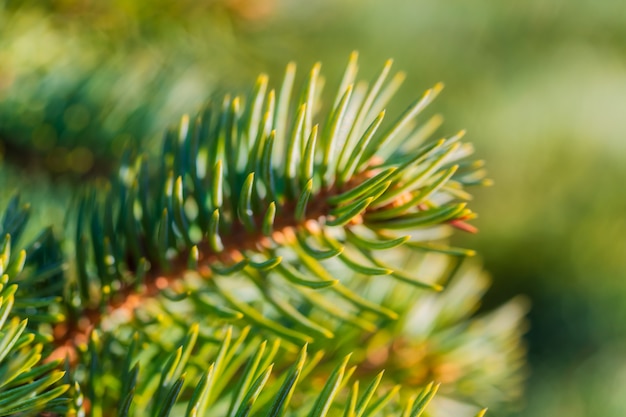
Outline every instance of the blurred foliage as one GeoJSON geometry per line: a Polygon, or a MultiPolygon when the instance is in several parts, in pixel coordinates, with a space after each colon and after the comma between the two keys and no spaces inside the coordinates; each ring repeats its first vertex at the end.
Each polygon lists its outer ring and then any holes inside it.
{"type": "Polygon", "coordinates": [[[149,146],[167,124],[183,113],[198,107],[214,88],[215,77],[221,74],[212,67],[228,68],[231,73],[246,73],[244,63],[248,57],[235,46],[233,27],[238,11],[223,2],[119,2],[103,5],[82,1],[50,2],[14,5],[10,0],[0,14],[0,137],[5,153],[23,168],[41,168],[56,176],[82,177],[108,174],[115,165],[125,144],[149,146]]]}
{"type": "MultiPolygon", "coordinates": [[[[478,1],[329,1],[303,4],[292,0],[277,0],[268,7],[260,1],[166,2],[115,2],[102,6],[89,1],[23,2],[5,1],[0,16],[0,135],[6,160],[24,166],[28,161],[10,146],[23,146],[38,150],[34,160],[49,172],[60,173],[55,162],[43,163],[52,146],[66,149],[65,170],[80,176],[89,157],[93,160],[90,170],[117,157],[120,142],[152,140],[167,122],[197,107],[216,84],[235,85],[261,69],[277,75],[291,58],[305,66],[322,59],[329,73],[339,74],[349,51],[359,49],[363,69],[374,71],[381,60],[391,56],[409,75],[405,97],[443,80],[448,87],[436,108],[447,116],[446,129],[466,127],[480,154],[487,159],[497,187],[479,193],[476,203],[482,233],[462,243],[478,248],[496,284],[485,302],[490,307],[520,292],[529,295],[533,304],[529,342],[533,371],[523,416],[588,415],[623,416],[626,404],[618,392],[626,364],[620,354],[626,341],[625,275],[626,269],[626,200],[623,195],[626,91],[626,4],[620,0],[533,0],[521,3],[478,1]]],[[[12,189],[29,187],[13,169],[0,177],[12,189]]],[[[62,216],[63,201],[49,198],[67,185],[52,185],[49,193],[38,188],[39,198],[58,205],[62,216]]]]}

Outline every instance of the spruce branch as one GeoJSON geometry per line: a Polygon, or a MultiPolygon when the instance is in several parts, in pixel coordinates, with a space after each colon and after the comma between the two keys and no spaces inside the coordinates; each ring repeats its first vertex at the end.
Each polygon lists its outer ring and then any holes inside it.
{"type": "Polygon", "coordinates": [[[245,276],[266,294],[270,280],[277,277],[282,281],[272,285],[273,290],[287,289],[317,307],[323,304],[304,292],[313,287],[324,299],[328,293],[337,294],[357,312],[366,310],[379,316],[396,317],[392,310],[374,305],[347,288],[330,270],[338,261],[356,273],[371,276],[388,276],[422,288],[441,289],[440,284],[423,281],[382,261],[361,246],[375,248],[396,243],[400,246],[422,242],[419,232],[442,236],[446,225],[472,218],[460,194],[447,191],[482,181],[482,171],[459,167],[457,161],[471,153],[471,146],[460,142],[462,134],[430,142],[422,129],[416,127],[416,118],[441,90],[439,84],[409,106],[405,113],[385,127],[383,110],[396,86],[395,79],[385,85],[391,62],[387,62],[368,90],[364,83],[356,84],[356,55],[352,56],[332,107],[318,115],[319,64],[312,69],[296,103],[292,102],[295,65],[289,64],[280,92],[269,89],[267,76],[260,76],[248,100],[227,95],[219,106],[211,102],[193,121],[186,115],[176,130],[170,130],[165,136],[162,155],[153,170],[146,158],[126,159],[108,192],[86,196],[78,209],[76,232],[76,296],[81,300],[69,306],[68,321],[55,328],[55,343],[71,350],[107,315],[122,309],[132,314],[136,306],[168,289],[182,290],[181,277],[189,270],[201,275],[220,297],[216,309],[235,309],[246,321],[298,344],[316,341],[312,335],[297,329],[318,329],[318,334],[333,335],[323,324],[307,320],[276,302],[280,297],[263,296],[288,325],[264,318],[223,288],[222,279],[231,276],[245,276]],[[409,229],[418,232],[406,240],[409,229]]]}
{"type": "MultiPolygon", "coordinates": [[[[68,399],[64,394],[69,390],[64,371],[59,370],[60,361],[44,363],[46,353],[45,344],[51,340],[38,330],[38,323],[53,322],[59,321],[62,317],[52,315],[38,314],[42,305],[47,302],[44,294],[36,303],[21,295],[29,293],[28,287],[36,284],[41,278],[32,267],[37,261],[33,259],[33,252],[18,248],[18,243],[27,223],[30,207],[21,205],[16,197],[9,202],[0,222],[0,233],[4,238],[0,246],[0,416],[19,415],[32,415],[36,412],[46,410],[63,412],[68,399]],[[28,289],[22,292],[22,285],[28,289]]],[[[38,247],[40,254],[43,250],[38,242],[28,248],[38,247]]]]}
{"type": "MultiPolygon", "coordinates": [[[[450,247],[444,242],[454,228],[473,232],[465,187],[485,183],[483,164],[465,160],[474,149],[462,141],[463,133],[437,140],[430,139],[440,122],[438,115],[418,125],[418,116],[441,90],[441,84],[430,89],[395,120],[388,120],[384,109],[404,76],[390,77],[391,60],[370,83],[357,81],[357,55],[353,54],[335,95],[324,106],[319,63],[310,71],[299,93],[294,91],[295,65],[290,63],[279,91],[273,91],[265,74],[259,77],[248,98],[228,95],[211,101],[195,119],[184,115],[178,127],[166,133],[160,158],[126,152],[118,173],[105,187],[86,189],[69,217],[73,222],[73,241],[64,243],[72,265],[66,281],[61,245],[45,230],[19,258],[26,272],[17,275],[17,294],[32,322],[27,329],[48,341],[42,349],[45,369],[60,376],[59,359],[66,359],[63,391],[45,405],[48,415],[131,416],[218,415],[325,416],[421,415],[438,390],[449,398],[468,400],[462,388],[474,384],[482,399],[501,400],[491,387],[504,381],[514,390],[517,386],[521,309],[518,304],[481,318],[471,318],[483,281],[459,278],[461,261],[474,251],[450,247]],[[511,372],[480,373],[480,364],[501,350],[501,360],[511,372]],[[414,327],[415,307],[430,308],[428,325],[414,327]],[[481,338],[470,330],[483,327],[483,349],[474,352],[471,341],[481,338]],[[419,365],[407,357],[408,352],[422,353],[419,365]],[[464,352],[472,358],[471,364],[456,356],[464,352]],[[451,281],[451,292],[439,293],[451,281]],[[382,368],[392,371],[384,379],[382,368]],[[439,258],[443,268],[433,268],[439,258]]],[[[17,239],[25,219],[13,201],[7,218],[17,239]]]]}
{"type": "MultiPolygon", "coordinates": [[[[87,371],[88,379],[81,386],[64,376],[57,361],[31,368],[42,356],[42,345],[30,345],[38,336],[32,334],[24,339],[25,323],[14,316],[10,325],[2,327],[0,346],[7,346],[10,363],[1,365],[6,389],[0,392],[0,415],[31,415],[38,410],[45,410],[47,416],[86,414],[94,416],[109,416],[115,408],[120,416],[143,414],[144,409],[150,415],[204,415],[209,410],[231,416],[258,415],[266,414],[274,416],[301,415],[288,410],[309,410],[309,415],[322,416],[335,414],[373,416],[382,412],[405,416],[420,416],[440,386],[428,383],[421,392],[402,400],[397,387],[384,380],[380,372],[369,375],[367,371],[347,366],[349,356],[338,352],[316,353],[307,360],[307,346],[295,352],[281,349],[281,339],[263,340],[244,327],[237,337],[231,327],[215,333],[213,341],[207,341],[197,325],[192,325],[180,339],[172,345],[177,348],[146,349],[152,336],[145,330],[129,339],[131,345],[123,347],[123,338],[96,330],[90,334],[86,349],[80,353],[79,369],[72,369],[70,374],[87,371]],[[321,389],[316,390],[313,375],[333,365],[326,375],[321,389]],[[106,389],[106,374],[121,372],[118,386],[106,389]],[[361,395],[358,381],[348,383],[354,375],[371,382],[361,395]],[[124,352],[123,367],[119,367],[117,352],[124,352]],[[16,366],[23,357],[30,365],[16,366]],[[293,395],[298,387],[297,400],[293,395]],[[206,361],[213,356],[214,362],[206,361]]],[[[383,306],[392,300],[404,320],[412,320],[404,310],[415,306],[442,309],[438,315],[428,315],[428,323],[453,324],[467,311],[471,311],[485,284],[471,291],[465,286],[432,297],[445,297],[434,305],[425,298],[416,304],[415,293],[408,297],[400,282],[382,292],[374,290],[383,306]],[[393,296],[402,290],[406,297],[393,296]]],[[[3,232],[12,232],[16,243],[25,227],[29,211],[14,198],[10,203],[1,225],[3,232]]],[[[25,255],[25,251],[11,252],[11,239],[6,237],[0,257],[5,272],[12,271],[20,278],[25,263],[34,271],[32,258],[25,255]]],[[[3,292],[2,317],[10,317],[16,285],[11,285],[3,292]]],[[[413,325],[398,332],[407,336],[423,327],[413,325]]],[[[497,334],[503,337],[501,325],[509,320],[495,319],[497,334]]],[[[349,337],[342,340],[344,346],[355,346],[355,340],[349,337]]],[[[371,366],[369,355],[358,368],[371,366]]],[[[424,334],[424,340],[433,341],[433,334],[424,334]]],[[[457,268],[453,268],[443,274],[454,274],[457,268]]],[[[411,378],[401,377],[406,384],[411,378]]],[[[40,244],[30,246],[41,250],[40,244]]],[[[395,352],[396,360],[402,356],[395,352]]]]}

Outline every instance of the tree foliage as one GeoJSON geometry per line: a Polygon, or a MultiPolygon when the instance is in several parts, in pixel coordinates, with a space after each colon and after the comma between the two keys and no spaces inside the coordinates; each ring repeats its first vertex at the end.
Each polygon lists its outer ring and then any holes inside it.
{"type": "Polygon", "coordinates": [[[213,97],[195,117],[184,116],[177,127],[166,131],[158,158],[129,146],[117,173],[105,186],[87,185],[68,214],[67,236],[58,241],[48,230],[22,251],[14,250],[29,213],[15,198],[6,209],[1,233],[6,235],[0,264],[3,268],[0,355],[5,382],[0,391],[0,415],[126,415],[330,416],[421,415],[438,390],[451,400],[503,402],[517,393],[522,353],[519,343],[523,303],[517,301],[485,316],[473,317],[487,279],[463,260],[474,251],[451,247],[445,242],[453,229],[474,232],[466,187],[487,183],[481,161],[468,160],[473,146],[462,141],[464,132],[437,140],[430,139],[441,122],[437,115],[418,123],[421,114],[443,87],[433,86],[398,116],[387,115],[385,109],[402,82],[403,73],[392,75],[390,60],[370,82],[357,80],[357,54],[352,54],[339,85],[330,99],[323,99],[320,65],[315,65],[297,89],[295,64],[290,64],[277,89],[261,74],[248,96],[213,97]]]}

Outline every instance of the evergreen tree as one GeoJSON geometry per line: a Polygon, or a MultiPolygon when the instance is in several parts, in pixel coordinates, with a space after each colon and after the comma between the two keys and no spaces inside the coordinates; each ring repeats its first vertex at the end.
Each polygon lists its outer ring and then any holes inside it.
{"type": "Polygon", "coordinates": [[[325,96],[319,64],[314,66],[299,89],[295,84],[296,64],[289,64],[282,82],[275,86],[262,74],[247,96],[215,95],[195,117],[186,116],[164,135],[161,154],[156,157],[137,144],[126,149],[119,168],[107,184],[87,184],[69,211],[63,237],[44,229],[32,242],[21,245],[30,209],[15,197],[7,204],[0,228],[0,271],[3,275],[0,299],[0,415],[179,416],[358,416],[483,415],[486,410],[461,404],[496,404],[518,397],[524,357],[520,341],[524,302],[518,299],[488,314],[475,315],[488,280],[475,264],[464,260],[474,252],[446,244],[452,230],[474,232],[466,187],[487,184],[481,162],[469,159],[473,146],[463,141],[464,132],[438,140],[431,139],[440,122],[437,117],[418,124],[418,116],[443,88],[437,84],[398,116],[384,111],[403,79],[402,74],[392,75],[390,60],[370,83],[357,80],[357,57],[354,53],[334,94],[325,96]],[[425,410],[438,391],[437,399],[425,410]]]}

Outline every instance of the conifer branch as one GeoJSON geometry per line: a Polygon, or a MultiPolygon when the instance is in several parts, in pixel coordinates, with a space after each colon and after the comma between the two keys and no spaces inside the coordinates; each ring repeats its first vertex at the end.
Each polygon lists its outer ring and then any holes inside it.
{"type": "MultiPolygon", "coordinates": [[[[330,211],[331,206],[327,204],[327,198],[339,195],[342,190],[322,190],[312,203],[307,206],[306,218],[302,219],[295,219],[296,204],[289,202],[283,206],[282,211],[288,215],[274,220],[272,234],[249,233],[241,224],[237,224],[231,235],[222,238],[220,252],[215,251],[207,238],[190,249],[185,249],[168,261],[168,266],[163,270],[155,268],[145,272],[143,281],[140,285],[123,283],[108,302],[104,310],[99,306],[82,309],[80,320],[67,323],[63,322],[56,325],[54,331],[54,344],[59,348],[57,352],[52,354],[49,360],[64,359],[67,354],[74,361],[76,357],[74,350],[78,344],[85,344],[91,332],[109,315],[121,310],[131,317],[136,309],[146,301],[157,296],[167,289],[180,289],[180,281],[186,272],[195,271],[208,281],[215,273],[211,266],[216,264],[235,265],[245,259],[244,253],[248,251],[262,251],[272,249],[272,243],[296,244],[295,229],[315,228],[314,222],[318,221],[330,211]],[[189,264],[189,259],[193,259],[193,265],[189,264]]],[[[252,222],[259,224],[264,220],[258,215],[252,222]]],[[[345,187],[349,189],[350,183],[345,187]]]]}
{"type": "MultiPolygon", "coordinates": [[[[187,416],[199,416],[218,404],[226,391],[232,394],[228,415],[247,415],[254,408],[257,413],[267,412],[271,415],[285,416],[296,385],[299,380],[302,392],[315,392],[308,384],[306,376],[322,365],[320,352],[307,360],[307,346],[300,350],[290,369],[279,369],[277,375],[272,372],[279,350],[280,338],[270,344],[250,335],[249,329],[244,329],[235,340],[232,328],[217,336],[219,346],[216,352],[216,359],[204,373],[200,371],[211,354],[206,349],[196,350],[198,346],[210,347],[199,333],[199,325],[192,325],[169,360],[154,358],[142,372],[161,374],[161,380],[155,393],[153,385],[138,381],[139,366],[133,359],[139,352],[141,344],[137,334],[127,347],[116,415],[127,416],[139,407],[151,407],[152,415],[178,415],[181,402],[185,405],[187,416]],[[244,362],[243,375],[236,372],[244,362]],[[198,381],[189,385],[185,380],[198,381]]],[[[73,380],[64,378],[62,386],[54,383],[64,375],[58,368],[58,361],[41,365],[30,372],[28,367],[16,368],[14,364],[5,369],[22,369],[23,376],[13,376],[5,371],[0,358],[0,369],[5,377],[5,385],[0,387],[0,415],[15,415],[30,414],[37,410],[45,410],[45,416],[56,416],[87,413],[94,416],[109,416],[113,410],[101,391],[102,378],[100,361],[112,357],[110,337],[95,330],[90,334],[85,352],[80,353],[80,362],[90,366],[90,377],[84,393],[77,383],[68,391],[73,380]],[[29,381],[36,375],[43,375],[41,379],[20,387],[20,381],[29,381]],[[71,395],[62,398],[63,392],[71,395]]],[[[336,363],[340,364],[328,376],[324,387],[316,397],[298,395],[296,409],[305,406],[311,407],[311,415],[332,415],[342,409],[349,415],[374,415],[383,410],[401,415],[420,416],[440,385],[428,384],[420,393],[412,396],[404,403],[396,399],[399,390],[382,381],[382,373],[371,376],[347,367],[348,356],[342,361],[336,361],[331,357],[324,360],[327,364],[336,363]],[[359,379],[373,379],[370,385],[360,395],[358,381],[350,386],[347,381],[355,374],[361,375],[359,379]],[[339,400],[339,392],[349,388],[348,401],[339,400]]],[[[26,223],[28,212],[13,199],[2,221],[2,231],[12,233],[13,240],[17,243],[26,223]]],[[[28,280],[19,277],[25,260],[25,251],[17,251],[17,257],[11,255],[11,243],[8,237],[0,250],[0,264],[5,266],[6,277],[14,276],[28,288],[28,280]]],[[[456,289],[448,296],[458,301],[442,300],[441,307],[448,308],[461,306],[460,312],[472,307],[458,298],[472,295],[464,289],[456,289]]],[[[15,352],[41,353],[41,346],[31,347],[27,337],[10,349],[15,352]]],[[[38,238],[30,247],[27,265],[37,262],[42,240],[38,238]]],[[[19,336],[12,329],[18,320],[15,316],[10,327],[1,331],[0,345],[4,345],[7,337],[15,339],[19,336]]],[[[0,304],[1,317],[10,314],[13,295],[2,293],[7,304],[0,304]]],[[[379,294],[380,298],[386,299],[399,290],[401,283],[387,289],[387,294],[379,294]]],[[[416,303],[409,297],[398,307],[403,310],[416,303]]],[[[459,314],[450,310],[444,316],[448,320],[459,314]]],[[[17,286],[5,287],[13,294],[17,286]]]]}
{"type": "MultiPolygon", "coordinates": [[[[137,2],[120,15],[115,8],[70,1],[42,7],[36,2],[11,2],[0,9],[0,30],[7,53],[0,68],[0,151],[9,170],[1,172],[0,211],[16,180],[12,170],[54,178],[58,175],[73,188],[78,180],[93,179],[69,206],[66,221],[35,233],[26,229],[30,208],[14,197],[0,215],[0,416],[82,417],[266,416],[279,417],[452,416],[456,401],[462,403],[459,414],[484,417],[483,404],[503,408],[519,399],[524,373],[524,300],[518,298],[488,313],[478,309],[489,279],[468,258],[475,252],[447,245],[452,232],[475,232],[467,187],[488,184],[482,162],[471,160],[472,148],[460,134],[440,139],[435,136],[443,118],[423,114],[443,85],[434,86],[399,115],[386,110],[405,78],[388,60],[369,82],[359,80],[358,54],[354,52],[331,94],[323,92],[325,81],[320,63],[299,78],[293,63],[275,86],[262,74],[247,95],[214,96],[197,116],[184,116],[178,126],[166,132],[161,148],[151,139],[163,118],[216,89],[215,73],[199,73],[192,68],[229,68],[229,77],[246,69],[250,57],[233,42],[231,23],[246,14],[230,0],[218,0],[207,4],[159,2],[160,17],[137,2]],[[208,49],[188,40],[196,28],[212,40],[208,49]],[[33,55],[28,45],[38,45],[40,53],[33,55]],[[190,16],[183,29],[175,22],[190,16]]],[[[59,223],[48,210],[65,199],[48,194],[33,201],[40,218],[59,223]]]]}
{"type": "MultiPolygon", "coordinates": [[[[296,65],[290,64],[279,92],[271,90],[267,76],[260,76],[247,99],[225,96],[220,105],[210,104],[194,119],[184,116],[178,128],[166,132],[160,159],[126,153],[117,176],[104,188],[85,191],[76,208],[72,268],[66,281],[60,243],[46,230],[10,264],[18,284],[15,313],[30,315],[29,331],[47,340],[41,366],[54,376],[44,379],[55,387],[25,410],[45,409],[49,416],[84,414],[99,417],[135,415],[142,408],[147,416],[202,415],[218,409],[230,416],[245,416],[253,412],[276,416],[295,415],[290,411],[307,407],[311,416],[420,415],[438,390],[447,396],[461,392],[463,377],[468,374],[493,404],[502,399],[489,388],[510,379],[513,392],[518,379],[499,368],[495,374],[479,372],[486,355],[499,355],[512,374],[519,372],[519,322],[524,311],[517,302],[486,317],[471,318],[484,282],[459,273],[460,261],[474,252],[442,243],[454,228],[472,232],[466,186],[486,183],[481,163],[463,161],[472,153],[471,145],[461,142],[464,132],[435,141],[429,139],[439,122],[438,116],[420,126],[415,119],[441,89],[440,85],[429,90],[398,118],[386,123],[384,108],[399,84],[397,77],[387,82],[392,62],[387,62],[370,86],[356,80],[356,57],[353,53],[330,108],[320,104],[320,65],[312,69],[299,95],[292,93],[296,65]],[[467,363],[445,353],[468,349],[472,336],[469,328],[483,326],[485,347],[467,363]],[[428,326],[407,326],[416,313],[414,306],[431,308],[428,326]],[[396,398],[400,388],[395,381],[421,393],[396,398]],[[67,359],[61,388],[56,388],[60,359],[67,359]],[[406,356],[405,350],[424,352],[419,365],[406,356]],[[363,391],[353,377],[371,382],[363,391]],[[445,259],[443,268],[433,268],[435,259],[445,259]],[[492,326],[506,316],[506,328],[492,326]],[[453,343],[437,344],[453,333],[453,343]],[[391,375],[382,379],[381,368],[389,368],[391,375]],[[438,293],[451,280],[450,292],[438,293]],[[119,384],[110,379],[121,371],[119,384]]],[[[17,239],[28,215],[13,201],[8,210],[9,232],[17,239]]]]}
{"type": "MultiPolygon", "coordinates": [[[[400,237],[396,230],[434,229],[473,217],[469,210],[441,187],[447,184],[462,186],[468,174],[454,164],[472,151],[460,142],[462,134],[430,143],[421,129],[415,129],[415,118],[441,90],[440,84],[426,93],[380,133],[391,86],[383,87],[391,62],[386,63],[367,94],[352,95],[356,62],[353,54],[333,107],[329,109],[321,128],[314,124],[319,66],[313,67],[296,106],[290,105],[294,65],[289,65],[278,103],[265,75],[259,78],[248,101],[226,95],[219,110],[210,104],[193,122],[185,115],[177,130],[166,134],[162,156],[155,172],[149,170],[145,157],[123,163],[119,176],[104,197],[92,195],[85,198],[79,209],[77,228],[77,284],[80,303],[66,321],[55,328],[55,343],[64,355],[86,340],[90,331],[102,321],[103,316],[121,308],[131,315],[138,305],[170,288],[178,289],[181,276],[187,271],[194,271],[208,280],[239,273],[264,281],[269,273],[280,276],[288,286],[319,288],[329,287],[359,311],[364,308],[384,316],[395,317],[394,311],[373,306],[349,290],[329,273],[326,258],[342,262],[358,274],[388,276],[423,288],[440,289],[439,284],[424,282],[381,262],[374,254],[353,244],[346,236],[369,236],[359,242],[373,248],[400,237]],[[93,259],[97,275],[88,273],[89,258],[93,259]],[[290,254],[276,254],[287,247],[290,254]]],[[[275,324],[265,328],[298,343],[315,341],[310,336],[275,324]]],[[[240,311],[240,305],[216,287],[225,305],[240,311]]],[[[305,324],[291,313],[286,318],[296,326],[305,324]]],[[[471,169],[473,182],[483,174],[471,169]]],[[[251,313],[241,312],[245,318],[252,321],[251,313]]]]}
{"type": "MultiPolygon", "coordinates": [[[[44,292],[39,300],[30,302],[24,295],[29,293],[29,286],[41,282],[42,276],[37,274],[38,254],[47,250],[41,238],[25,250],[17,246],[25,229],[29,214],[29,206],[19,204],[19,200],[16,196],[9,203],[0,222],[0,236],[4,236],[0,244],[0,416],[32,415],[34,412],[46,410],[62,410],[68,399],[65,395],[70,387],[66,373],[59,369],[60,361],[44,363],[47,338],[36,329],[38,324],[63,319],[52,315],[38,314],[42,305],[46,303],[44,292]]],[[[54,254],[48,253],[46,257],[54,254]]]]}

